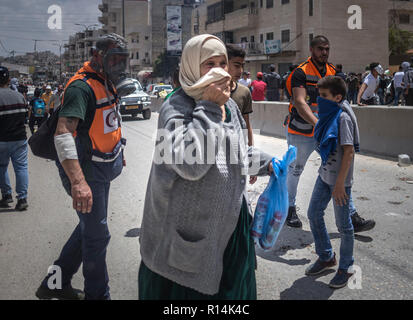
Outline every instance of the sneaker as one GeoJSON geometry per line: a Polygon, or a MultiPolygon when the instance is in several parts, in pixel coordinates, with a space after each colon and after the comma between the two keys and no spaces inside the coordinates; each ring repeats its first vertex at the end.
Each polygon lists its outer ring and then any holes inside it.
{"type": "Polygon", "coordinates": [[[370,230],[374,228],[376,223],[375,222],[374,220],[366,220],[360,217],[358,213],[356,211],[351,217],[352,222],[354,230],[355,233],[360,232],[366,231],[370,230]]]}
{"type": "Polygon", "coordinates": [[[337,289],[337,288],[341,288],[347,285],[348,281],[351,277],[353,274],[341,269],[339,269],[336,274],[330,282],[329,285],[329,287],[337,289]]]}
{"type": "Polygon", "coordinates": [[[294,206],[290,207],[289,206],[288,215],[286,221],[287,225],[294,228],[300,228],[302,227],[302,223],[299,218],[296,212],[296,207],[294,206]]]}
{"type": "Polygon", "coordinates": [[[27,201],[24,197],[24,199],[18,199],[18,201],[16,205],[15,210],[19,211],[23,211],[27,209],[28,207],[27,201]]]}
{"type": "Polygon", "coordinates": [[[60,300],[84,300],[85,296],[84,292],[78,289],[75,289],[70,286],[65,287],[61,289],[50,289],[47,287],[41,285],[37,290],[35,294],[38,299],[43,300],[57,299],[60,300]]]}
{"type": "Polygon", "coordinates": [[[336,259],[336,255],[334,252],[333,258],[326,262],[322,261],[319,259],[313,264],[308,267],[305,272],[306,275],[309,276],[317,275],[323,272],[328,269],[333,268],[337,263],[336,259]]]}
{"type": "Polygon", "coordinates": [[[0,202],[0,208],[7,208],[11,207],[9,206],[10,205],[8,204],[13,202],[12,195],[10,194],[5,194],[7,195],[2,195],[2,198],[0,202]]]}

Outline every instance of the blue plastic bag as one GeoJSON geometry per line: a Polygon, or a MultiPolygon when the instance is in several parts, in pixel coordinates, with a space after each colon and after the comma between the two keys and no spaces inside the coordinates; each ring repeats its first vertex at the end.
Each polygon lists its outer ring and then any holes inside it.
{"type": "Polygon", "coordinates": [[[254,216],[252,231],[252,236],[256,244],[264,250],[269,250],[274,246],[288,214],[288,202],[287,175],[288,167],[296,158],[296,147],[290,146],[288,150],[284,156],[282,161],[277,162],[275,157],[272,160],[274,171],[266,188],[259,198],[257,204],[254,216]]]}

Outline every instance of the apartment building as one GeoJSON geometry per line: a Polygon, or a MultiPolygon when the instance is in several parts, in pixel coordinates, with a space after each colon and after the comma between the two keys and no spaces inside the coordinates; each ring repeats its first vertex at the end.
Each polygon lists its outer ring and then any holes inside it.
{"type": "Polygon", "coordinates": [[[84,31],[79,32],[74,35],[69,37],[69,42],[64,45],[65,51],[63,55],[63,59],[64,71],[69,74],[74,74],[77,70],[83,66],[84,62],[90,59],[90,49],[96,45],[96,41],[104,32],[100,29],[88,29],[84,31]]]}
{"type": "MultiPolygon", "coordinates": [[[[167,18],[167,8],[171,6],[177,6],[181,8],[180,20],[181,24],[181,37],[180,41],[182,49],[184,45],[192,36],[192,11],[194,7],[204,1],[190,0],[152,0],[152,7],[151,11],[152,21],[152,60],[154,61],[167,50],[168,33],[167,18]]],[[[172,54],[179,57],[179,49],[172,54]]]]}
{"type": "Polygon", "coordinates": [[[246,69],[254,74],[259,71],[267,71],[270,64],[276,64],[279,73],[285,73],[291,64],[299,64],[310,55],[309,44],[313,37],[317,35],[324,35],[331,41],[330,62],[336,64],[342,64],[345,72],[362,72],[368,64],[374,61],[380,62],[387,69],[389,62],[389,54],[388,33],[391,14],[397,11],[399,19],[405,23],[404,29],[413,28],[406,16],[413,14],[411,1],[375,0],[342,0],[338,1],[326,0],[208,0],[192,12],[192,20],[193,27],[192,34],[210,33],[217,35],[226,42],[238,44],[247,50],[247,59],[246,69]]]}
{"type": "Polygon", "coordinates": [[[103,24],[103,33],[116,33],[125,37],[128,42],[128,47],[130,54],[130,71],[132,76],[137,78],[140,73],[145,73],[152,70],[151,66],[152,62],[152,52],[151,21],[150,9],[151,11],[151,2],[146,0],[103,0],[98,9],[102,12],[102,16],[97,19],[103,24]],[[122,10],[122,3],[124,3],[124,10],[122,10]],[[123,22],[123,15],[125,21],[123,22]]]}

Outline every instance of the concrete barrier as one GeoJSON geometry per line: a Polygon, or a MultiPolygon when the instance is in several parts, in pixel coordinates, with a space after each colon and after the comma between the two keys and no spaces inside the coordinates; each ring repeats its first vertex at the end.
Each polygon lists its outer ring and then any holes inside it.
{"type": "MultiPolygon", "coordinates": [[[[370,106],[366,107],[352,106],[357,117],[360,133],[360,146],[361,152],[382,156],[397,158],[399,154],[406,154],[413,158],[413,107],[402,107],[370,106]]],[[[278,102],[253,102],[253,112],[250,116],[252,126],[254,130],[260,130],[261,134],[284,138],[287,136],[283,124],[285,117],[288,113],[288,103],[278,102]]]]}

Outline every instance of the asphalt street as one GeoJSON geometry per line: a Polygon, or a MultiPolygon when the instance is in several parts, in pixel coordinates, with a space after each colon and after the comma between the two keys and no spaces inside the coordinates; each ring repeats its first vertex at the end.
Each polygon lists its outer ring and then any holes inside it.
{"type": "MultiPolygon", "coordinates": [[[[334,275],[334,271],[315,277],[307,277],[304,273],[306,267],[316,259],[313,240],[306,213],[320,162],[318,155],[313,152],[301,178],[297,197],[298,213],[303,222],[303,229],[293,229],[285,225],[275,247],[267,253],[257,249],[258,262],[257,281],[258,299],[274,300],[283,299],[314,299],[318,300],[335,299],[413,299],[413,293],[413,178],[413,167],[399,168],[396,161],[360,155],[356,155],[355,178],[353,197],[358,211],[362,217],[376,219],[376,229],[356,235],[354,256],[358,277],[353,286],[337,290],[330,289],[327,284],[334,275]]],[[[77,215],[71,207],[71,198],[63,191],[54,162],[37,158],[29,154],[29,210],[17,213],[12,209],[0,209],[0,299],[36,299],[34,293],[45,275],[78,222],[77,215]]],[[[158,116],[155,112],[150,120],[124,118],[123,131],[128,140],[125,152],[127,164],[122,175],[112,183],[108,215],[108,222],[112,237],[108,249],[107,259],[112,299],[138,299],[137,277],[140,262],[139,245],[139,235],[146,187],[150,171],[158,116]]],[[[288,148],[285,140],[256,135],[255,144],[268,153],[281,157],[288,148]]],[[[340,240],[334,220],[334,214],[330,203],[326,213],[326,223],[338,257],[340,240]]],[[[268,181],[267,177],[259,178],[256,184],[248,187],[251,202],[254,208],[259,195],[264,189],[268,181]]],[[[74,287],[83,288],[83,278],[80,269],[71,283],[74,287]]],[[[14,187],[14,174],[11,166],[8,170],[14,187]]]]}

